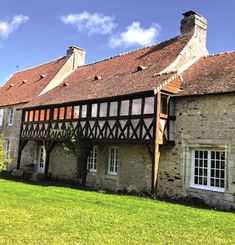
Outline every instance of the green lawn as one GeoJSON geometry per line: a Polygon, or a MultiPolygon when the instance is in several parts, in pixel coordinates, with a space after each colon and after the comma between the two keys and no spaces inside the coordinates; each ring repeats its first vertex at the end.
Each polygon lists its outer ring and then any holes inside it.
{"type": "Polygon", "coordinates": [[[160,244],[235,244],[235,214],[210,210],[199,209],[163,202],[128,196],[111,195],[93,192],[76,190],[68,188],[58,187],[43,187],[9,181],[0,179],[0,244],[58,244],[160,244]]]}

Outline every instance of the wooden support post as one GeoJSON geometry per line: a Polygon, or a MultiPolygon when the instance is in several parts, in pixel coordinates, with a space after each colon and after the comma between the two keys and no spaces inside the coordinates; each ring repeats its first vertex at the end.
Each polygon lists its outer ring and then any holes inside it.
{"type": "Polygon", "coordinates": [[[156,101],[155,105],[156,109],[155,130],[154,155],[152,171],[152,193],[156,194],[157,192],[158,170],[159,168],[159,160],[160,156],[159,145],[159,141],[160,133],[159,135],[160,123],[160,118],[161,100],[161,94],[162,93],[158,92],[156,97],[156,101]]]}
{"type": "Polygon", "coordinates": [[[88,141],[85,141],[81,143],[80,154],[80,156],[78,160],[78,178],[80,183],[82,187],[85,187],[86,185],[87,167],[87,158],[93,146],[93,144],[92,143],[88,141]]]}
{"type": "Polygon", "coordinates": [[[22,151],[28,142],[28,140],[20,140],[19,144],[18,153],[17,164],[16,169],[20,169],[21,158],[22,152],[22,151]]]}
{"type": "Polygon", "coordinates": [[[47,181],[48,178],[49,167],[50,159],[50,154],[55,144],[55,142],[53,141],[43,141],[43,142],[45,149],[46,154],[45,163],[45,169],[44,176],[47,181]]]}

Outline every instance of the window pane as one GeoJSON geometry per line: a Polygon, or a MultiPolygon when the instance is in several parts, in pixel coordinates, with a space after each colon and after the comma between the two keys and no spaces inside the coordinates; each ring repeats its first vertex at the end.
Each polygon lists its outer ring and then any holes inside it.
{"type": "Polygon", "coordinates": [[[33,115],[34,111],[30,111],[29,117],[29,121],[32,122],[33,120],[33,115]]]}
{"type": "Polygon", "coordinates": [[[166,114],[168,114],[167,102],[168,98],[167,96],[162,95],[161,98],[161,113],[166,114]]]}
{"type": "Polygon", "coordinates": [[[85,118],[87,115],[87,105],[82,105],[82,118],[85,118]]]}
{"type": "Polygon", "coordinates": [[[44,121],[45,114],[45,110],[41,110],[40,113],[40,121],[44,121]]]}
{"type": "Polygon", "coordinates": [[[39,110],[35,110],[34,121],[38,121],[39,119],[39,110]]]}
{"type": "Polygon", "coordinates": [[[87,159],[87,169],[93,172],[96,172],[97,168],[98,151],[98,146],[93,146],[92,150],[91,150],[89,155],[87,159]]]}
{"type": "Polygon", "coordinates": [[[141,114],[141,111],[142,99],[134,99],[132,103],[132,115],[137,115],[141,114]]]}
{"type": "Polygon", "coordinates": [[[118,102],[111,102],[110,105],[110,116],[117,116],[118,102]]]}
{"type": "Polygon", "coordinates": [[[118,149],[113,147],[111,147],[109,153],[109,158],[108,169],[108,173],[111,174],[116,175],[117,173],[118,157],[119,159],[118,154],[118,149]]]}
{"type": "Polygon", "coordinates": [[[149,114],[154,113],[154,97],[148,97],[144,99],[146,100],[145,101],[144,114],[149,114]]]}
{"type": "Polygon", "coordinates": [[[66,108],[62,107],[60,109],[59,116],[59,120],[63,120],[64,119],[65,109],[66,108]]]}
{"type": "Polygon", "coordinates": [[[208,189],[213,188],[213,189],[218,188],[224,188],[225,178],[225,152],[218,151],[202,150],[198,150],[200,151],[195,151],[194,160],[194,174],[193,178],[194,180],[194,184],[198,185],[207,186],[208,189]]]}
{"type": "Polygon", "coordinates": [[[66,119],[71,119],[72,117],[72,106],[68,106],[66,110],[66,119]]]}
{"type": "Polygon", "coordinates": [[[213,153],[214,160],[211,161],[211,174],[210,185],[219,188],[224,188],[225,172],[225,152],[215,151],[211,153],[213,153]]]}
{"type": "Polygon", "coordinates": [[[124,100],[126,101],[121,101],[121,106],[120,115],[122,116],[129,115],[129,105],[130,101],[128,100],[124,100]]]}
{"type": "Polygon", "coordinates": [[[100,115],[98,116],[103,117],[107,117],[107,103],[101,103],[100,106],[100,115]]]}
{"type": "Polygon", "coordinates": [[[54,108],[53,120],[57,120],[58,118],[58,108],[54,108]]]}
{"type": "Polygon", "coordinates": [[[78,106],[74,106],[73,118],[76,119],[80,118],[79,117],[80,107],[78,106]]]}
{"type": "Polygon", "coordinates": [[[92,111],[91,116],[93,117],[97,117],[97,114],[98,104],[92,104],[92,111]]]}
{"type": "Polygon", "coordinates": [[[50,120],[50,109],[47,109],[46,114],[46,119],[47,121],[50,120]]]}
{"type": "Polygon", "coordinates": [[[208,152],[206,151],[195,151],[194,166],[194,184],[207,186],[207,181],[208,173],[207,168],[208,158],[207,160],[208,152]]]}

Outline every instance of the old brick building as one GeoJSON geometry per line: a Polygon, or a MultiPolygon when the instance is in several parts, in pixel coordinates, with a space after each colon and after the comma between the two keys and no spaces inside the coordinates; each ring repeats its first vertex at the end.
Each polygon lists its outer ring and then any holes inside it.
{"type": "Polygon", "coordinates": [[[80,66],[45,93],[36,97],[22,107],[22,117],[17,168],[25,169],[28,164],[34,164],[36,173],[40,173],[47,177],[77,181],[84,185],[115,190],[142,191],[151,191],[160,195],[167,195],[171,197],[197,197],[212,205],[227,208],[235,207],[235,144],[233,137],[234,124],[235,52],[209,56],[206,49],[206,32],[207,26],[205,18],[192,11],[185,13],[181,25],[181,32],[179,36],[159,44],[133,51],[91,64],[80,66]],[[65,151],[65,145],[75,146],[78,153],[76,157],[71,151],[65,151]]]}

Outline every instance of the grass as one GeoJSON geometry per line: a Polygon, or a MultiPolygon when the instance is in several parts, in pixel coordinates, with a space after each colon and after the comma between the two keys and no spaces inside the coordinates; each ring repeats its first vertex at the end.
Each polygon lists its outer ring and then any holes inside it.
{"type": "Polygon", "coordinates": [[[93,192],[76,190],[62,187],[46,187],[27,184],[0,179],[0,244],[57,244],[166,244],[235,244],[235,213],[221,212],[212,210],[200,209],[158,201],[129,196],[112,195],[93,192]]]}

